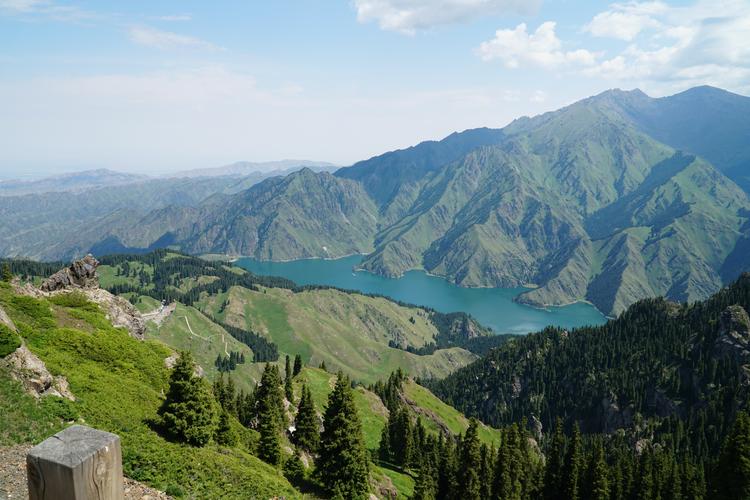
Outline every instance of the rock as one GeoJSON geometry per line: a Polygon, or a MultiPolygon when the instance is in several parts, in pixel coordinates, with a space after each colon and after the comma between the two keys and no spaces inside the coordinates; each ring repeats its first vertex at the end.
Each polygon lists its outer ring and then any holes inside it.
{"type": "Polygon", "coordinates": [[[89,301],[96,303],[103,309],[109,321],[116,327],[122,327],[127,329],[131,336],[140,340],[144,339],[146,328],[146,324],[140,312],[127,300],[100,288],[96,272],[99,262],[90,254],[80,260],[74,261],[70,266],[57,272],[44,281],[39,289],[28,284],[16,286],[16,293],[40,298],[73,291],[83,293],[89,301]]]}
{"type": "Polygon", "coordinates": [[[141,314],[130,302],[119,296],[114,295],[107,291],[99,288],[82,290],[85,296],[92,302],[96,303],[104,310],[109,321],[116,327],[123,327],[127,329],[131,336],[140,340],[144,340],[146,329],[146,323],[141,314]]]}
{"type": "Polygon", "coordinates": [[[732,358],[736,362],[744,364],[750,362],[750,318],[745,310],[740,305],[733,305],[728,307],[721,313],[719,325],[719,335],[714,345],[714,355],[719,358],[728,357],[732,358]]]}
{"type": "Polygon", "coordinates": [[[541,441],[543,434],[543,425],[541,421],[533,414],[528,422],[528,428],[531,433],[532,437],[537,441],[541,441]]]}
{"type": "Polygon", "coordinates": [[[3,366],[7,367],[12,378],[21,382],[27,392],[37,398],[49,395],[66,398],[74,402],[75,398],[70,391],[67,380],[61,376],[53,376],[46,368],[45,364],[24,345],[0,361],[3,366]]]}
{"type": "Polygon", "coordinates": [[[99,284],[96,269],[99,265],[99,261],[90,254],[81,259],[74,261],[69,267],[61,270],[54,274],[44,281],[40,287],[42,291],[49,292],[65,289],[74,288],[98,288],[99,284]]]}
{"type": "Polygon", "coordinates": [[[0,306],[0,324],[2,324],[8,327],[11,331],[16,332],[17,332],[17,328],[13,322],[4,310],[0,306]]]}
{"type": "Polygon", "coordinates": [[[615,394],[611,393],[602,399],[600,407],[601,415],[601,424],[602,432],[606,434],[611,434],[619,429],[629,427],[632,423],[634,416],[632,407],[621,408],[617,401],[615,394]]]}

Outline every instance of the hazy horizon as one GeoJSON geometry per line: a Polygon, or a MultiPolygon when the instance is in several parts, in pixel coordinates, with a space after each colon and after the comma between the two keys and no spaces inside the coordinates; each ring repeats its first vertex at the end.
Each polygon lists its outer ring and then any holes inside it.
{"type": "Polygon", "coordinates": [[[611,88],[639,89],[656,98],[706,84],[746,95],[750,93],[750,47],[745,43],[750,22],[750,4],[739,0],[610,3],[577,2],[575,10],[557,2],[502,0],[471,2],[455,0],[352,0],[313,5],[298,1],[234,5],[193,2],[99,2],[94,5],[64,0],[0,0],[0,108],[0,178],[35,177],[102,168],[124,172],[156,174],[225,165],[240,161],[273,161],[287,157],[344,165],[473,127],[502,127],[514,119],[550,111],[611,88]]]}

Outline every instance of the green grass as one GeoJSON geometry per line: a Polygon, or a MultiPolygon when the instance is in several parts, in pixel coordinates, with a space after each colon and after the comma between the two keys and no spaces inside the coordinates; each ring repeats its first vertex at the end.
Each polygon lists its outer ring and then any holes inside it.
{"type": "Polygon", "coordinates": [[[135,303],[135,307],[142,313],[147,313],[155,310],[159,308],[161,304],[158,300],[152,298],[152,297],[140,295],[135,303]]]}
{"type": "Polygon", "coordinates": [[[421,310],[400,306],[384,299],[344,293],[333,290],[319,290],[297,293],[282,289],[265,288],[258,292],[234,286],[229,293],[203,298],[199,306],[228,323],[263,334],[277,344],[281,354],[301,355],[307,364],[318,366],[323,360],[331,371],[341,369],[354,379],[367,384],[385,378],[398,367],[415,376],[442,377],[474,360],[474,355],[460,348],[441,350],[430,356],[420,356],[387,346],[390,340],[406,339],[410,345],[420,346],[434,337],[435,329],[421,310]],[[221,307],[227,300],[229,305],[220,313],[221,307]]]}
{"type": "Polygon", "coordinates": [[[399,492],[398,498],[409,498],[413,496],[415,483],[414,479],[409,475],[379,466],[373,465],[372,467],[373,473],[377,480],[377,475],[385,476],[390,479],[390,480],[399,492]]]}
{"type": "Polygon", "coordinates": [[[19,336],[8,327],[5,325],[0,323],[0,359],[12,353],[21,346],[21,340],[19,336]]]}
{"type": "Polygon", "coordinates": [[[7,446],[18,443],[39,442],[63,428],[63,421],[58,411],[56,402],[59,398],[49,397],[44,399],[41,403],[24,391],[20,383],[11,379],[9,373],[4,369],[0,368],[0,409],[2,409],[2,418],[0,418],[0,446],[7,446]]]}
{"type": "MultiPolygon", "coordinates": [[[[426,429],[437,432],[444,427],[454,434],[464,433],[468,427],[469,421],[462,413],[442,401],[430,391],[408,379],[404,384],[403,389],[404,395],[414,410],[416,414],[421,416],[426,429]]],[[[480,440],[488,444],[500,445],[501,437],[500,431],[480,423],[478,433],[480,440]]]]}
{"type": "MultiPolygon", "coordinates": [[[[140,286],[140,280],[138,276],[116,276],[119,268],[121,271],[121,266],[114,266],[102,265],[97,268],[97,273],[101,286],[107,288],[116,285],[123,285],[140,286]]],[[[153,268],[151,265],[136,261],[129,262],[131,273],[134,269],[138,275],[142,269],[151,279],[153,276],[153,268]]],[[[154,285],[150,283],[146,285],[146,289],[152,289],[154,285]]]]}
{"type": "Polygon", "coordinates": [[[168,373],[163,361],[171,352],[159,341],[136,341],[123,330],[112,328],[96,305],[80,302],[77,297],[55,298],[55,308],[63,309],[68,316],[87,322],[86,330],[57,326],[56,311],[48,301],[14,296],[5,289],[0,289],[0,303],[16,324],[30,349],[43,360],[52,374],[65,376],[78,401],[68,404],[46,398],[40,403],[25,395],[18,384],[10,380],[6,373],[0,372],[0,410],[4,417],[0,422],[0,442],[38,442],[62,428],[62,418],[79,415],[87,425],[119,434],[122,439],[124,470],[129,477],[150,483],[158,488],[194,498],[246,498],[249,494],[263,499],[276,496],[301,497],[277,471],[240,448],[226,449],[211,445],[204,448],[195,448],[167,441],[150,427],[168,384],[168,373]]]}
{"type": "MultiPolygon", "coordinates": [[[[382,429],[386,423],[387,411],[377,395],[358,386],[354,392],[355,401],[362,424],[365,443],[368,449],[377,450],[382,429]]],[[[302,383],[307,384],[310,389],[316,409],[323,415],[327,403],[328,395],[332,390],[335,384],[336,376],[321,369],[309,367],[305,367],[299,375],[295,378],[294,383],[296,399],[298,400],[302,383]]]]}
{"type": "Polygon", "coordinates": [[[193,307],[188,307],[178,303],[174,312],[158,327],[152,322],[148,322],[146,336],[150,339],[158,340],[177,350],[188,350],[193,353],[195,360],[204,370],[208,380],[213,381],[218,374],[214,364],[218,355],[226,356],[224,340],[226,343],[226,349],[243,353],[247,360],[245,364],[237,365],[237,369],[230,373],[238,388],[247,391],[259,381],[263,366],[261,363],[251,363],[252,357],[252,352],[250,348],[235,339],[222,328],[193,307]],[[188,321],[193,331],[197,336],[191,334],[188,328],[188,321]]]}

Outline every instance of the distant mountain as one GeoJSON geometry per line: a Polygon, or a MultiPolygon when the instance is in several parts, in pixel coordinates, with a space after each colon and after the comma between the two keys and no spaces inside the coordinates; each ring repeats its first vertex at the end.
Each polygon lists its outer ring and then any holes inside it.
{"type": "Polygon", "coordinates": [[[252,162],[242,161],[219,167],[186,170],[174,173],[172,176],[177,177],[202,177],[225,176],[245,177],[250,176],[258,177],[260,179],[275,176],[288,174],[303,168],[307,168],[319,172],[326,171],[330,172],[335,171],[338,167],[332,163],[303,160],[279,160],[281,161],[259,162],[252,162]]]}
{"type": "Polygon", "coordinates": [[[94,188],[129,184],[145,180],[148,176],[118,172],[106,169],[97,169],[58,175],[32,180],[6,180],[0,181],[0,196],[13,196],[54,192],[81,191],[94,188]]]}
{"type": "Polygon", "coordinates": [[[534,306],[554,306],[587,299],[606,314],[617,314],[639,299],[662,295],[681,301],[703,300],[750,266],[750,198],[732,179],[742,182],[750,147],[750,116],[747,98],[716,89],[698,88],[668,98],[652,99],[639,91],[608,91],[553,112],[517,120],[501,130],[474,129],[385,154],[330,173],[316,173],[306,168],[282,178],[269,178],[245,190],[219,191],[196,204],[164,204],[149,212],[127,213],[121,208],[56,245],[45,256],[77,254],[88,248],[128,251],[173,246],[189,252],[244,255],[273,260],[367,254],[361,267],[384,276],[397,276],[410,269],[423,269],[464,286],[534,286],[518,299],[534,306]]]}

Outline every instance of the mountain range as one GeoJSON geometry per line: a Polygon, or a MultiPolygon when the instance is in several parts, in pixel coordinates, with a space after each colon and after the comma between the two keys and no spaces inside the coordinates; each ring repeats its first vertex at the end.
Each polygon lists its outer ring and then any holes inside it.
{"type": "MultiPolygon", "coordinates": [[[[196,203],[161,203],[150,210],[117,207],[68,240],[37,256],[67,258],[88,250],[130,250],[170,246],[192,253],[218,253],[274,260],[366,254],[360,267],[385,276],[398,276],[410,269],[423,269],[463,286],[530,287],[517,300],[536,306],[556,306],[586,299],[606,314],[615,315],[640,298],[662,295],[681,302],[703,299],[750,267],[750,198],[750,98],[709,87],[698,87],[670,97],[652,98],[639,91],[612,90],[537,117],[517,119],[503,129],[473,129],[384,154],[331,173],[303,169],[285,176],[267,179],[244,189],[217,189],[196,203]]],[[[15,256],[28,252],[21,243],[14,247],[15,256]]]]}

